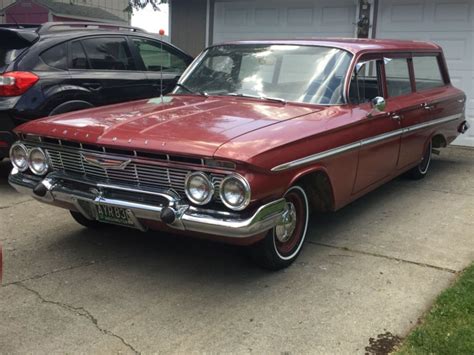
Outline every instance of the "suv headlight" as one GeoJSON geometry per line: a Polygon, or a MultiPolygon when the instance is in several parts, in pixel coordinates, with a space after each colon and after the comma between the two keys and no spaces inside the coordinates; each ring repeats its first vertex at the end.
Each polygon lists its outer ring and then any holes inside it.
{"type": "Polygon", "coordinates": [[[226,177],[223,180],[220,187],[220,196],[223,203],[229,208],[233,210],[238,211],[242,210],[246,208],[250,202],[251,196],[251,191],[250,186],[247,180],[240,175],[234,174],[226,177]]]}
{"type": "Polygon", "coordinates": [[[30,170],[36,175],[37,175],[41,176],[46,174],[49,168],[48,161],[48,160],[44,151],[40,148],[34,148],[29,152],[28,162],[30,170]]]}
{"type": "Polygon", "coordinates": [[[12,163],[19,171],[23,172],[27,170],[28,168],[28,151],[26,147],[22,144],[20,143],[14,143],[10,149],[10,159],[12,163]]]}
{"type": "Polygon", "coordinates": [[[210,202],[214,194],[214,186],[212,182],[206,174],[202,172],[195,172],[188,175],[185,181],[185,192],[188,199],[193,203],[198,205],[202,205],[206,204],[210,202]]]}

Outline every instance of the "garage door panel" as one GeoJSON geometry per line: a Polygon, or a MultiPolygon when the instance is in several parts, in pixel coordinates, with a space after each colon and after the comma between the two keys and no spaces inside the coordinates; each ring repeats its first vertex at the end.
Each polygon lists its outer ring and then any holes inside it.
{"type": "Polygon", "coordinates": [[[356,8],[353,0],[337,0],[329,1],[307,0],[293,1],[277,0],[261,0],[259,1],[219,1],[215,2],[214,32],[213,39],[214,43],[239,39],[318,37],[328,36],[335,37],[352,37],[354,33],[354,24],[356,13],[356,8]]]}
{"type": "Polygon", "coordinates": [[[434,14],[433,18],[434,22],[441,25],[445,25],[447,23],[451,24],[455,24],[458,26],[470,26],[471,5],[468,0],[465,2],[450,2],[434,3],[434,14]]]}
{"type": "MultiPolygon", "coordinates": [[[[472,21],[474,9],[470,0],[452,2],[446,1],[439,1],[407,0],[403,1],[391,0],[381,0],[379,8],[379,20],[384,23],[383,31],[412,32],[425,29],[428,25],[434,30],[441,30],[448,26],[450,30],[467,31],[472,31],[472,21]]],[[[378,26],[380,29],[380,21],[378,26]]]]}
{"type": "Polygon", "coordinates": [[[428,40],[437,43],[443,48],[446,60],[450,69],[461,70],[467,71],[468,75],[474,69],[472,64],[473,56],[473,32],[455,32],[450,34],[442,33],[444,34],[432,33],[428,36],[428,40]]]}
{"type": "Polygon", "coordinates": [[[313,25],[313,15],[314,17],[313,11],[314,11],[313,7],[302,7],[300,8],[291,8],[287,9],[287,24],[291,26],[301,27],[313,25]]]}
{"type": "Polygon", "coordinates": [[[404,1],[400,2],[396,1],[389,1],[387,0],[380,3],[379,10],[379,21],[384,23],[383,27],[379,26],[379,28],[383,28],[383,30],[392,31],[413,31],[423,20],[424,15],[423,8],[424,10],[423,1],[404,1]]]}

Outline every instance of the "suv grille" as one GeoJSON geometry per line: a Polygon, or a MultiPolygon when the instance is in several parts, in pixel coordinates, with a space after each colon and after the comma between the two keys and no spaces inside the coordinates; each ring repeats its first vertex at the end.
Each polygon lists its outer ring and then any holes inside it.
{"type": "MultiPolygon", "coordinates": [[[[92,153],[97,155],[97,151],[71,148],[63,146],[52,147],[51,145],[44,145],[40,144],[49,156],[53,170],[73,174],[80,175],[90,180],[102,183],[113,183],[128,186],[161,190],[172,189],[176,191],[181,197],[185,197],[184,188],[184,184],[187,174],[195,170],[183,168],[171,168],[152,162],[134,161],[132,157],[128,157],[132,160],[123,170],[111,169],[105,169],[91,164],[84,160],[81,153],[92,153]]],[[[218,193],[221,181],[227,174],[221,174],[211,173],[210,175],[216,189],[216,194],[215,198],[218,200],[218,193]]],[[[104,154],[104,156],[111,157],[124,158],[119,155],[104,154]]],[[[27,143],[26,146],[31,149],[34,146],[27,143]]]]}

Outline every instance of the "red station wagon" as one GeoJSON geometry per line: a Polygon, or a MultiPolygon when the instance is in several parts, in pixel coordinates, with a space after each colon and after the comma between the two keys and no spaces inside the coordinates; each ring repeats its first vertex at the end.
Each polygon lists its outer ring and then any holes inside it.
{"type": "Polygon", "coordinates": [[[298,256],[306,236],[310,212],[335,211],[404,172],[418,180],[428,173],[433,149],[446,146],[469,127],[464,117],[466,95],[451,85],[441,47],[428,42],[385,40],[332,39],[328,40],[293,40],[245,41],[208,47],[187,69],[171,95],[59,115],[27,123],[16,129],[20,139],[11,149],[11,160],[14,166],[8,181],[18,190],[31,195],[40,201],[71,210],[72,218],[86,227],[99,227],[105,222],[146,230],[172,230],[249,246],[256,262],[269,269],[281,269],[291,264],[298,256]]]}

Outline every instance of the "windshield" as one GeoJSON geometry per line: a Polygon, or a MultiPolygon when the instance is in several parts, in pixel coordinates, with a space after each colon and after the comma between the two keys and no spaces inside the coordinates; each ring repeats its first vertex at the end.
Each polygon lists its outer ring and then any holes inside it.
{"type": "Polygon", "coordinates": [[[351,54],[339,49],[327,47],[288,45],[223,45],[209,48],[203,55],[200,60],[183,78],[181,82],[182,86],[177,88],[176,93],[204,93],[210,95],[233,95],[252,96],[270,99],[280,99],[288,101],[318,104],[338,104],[343,103],[344,80],[351,60],[351,54]]]}

